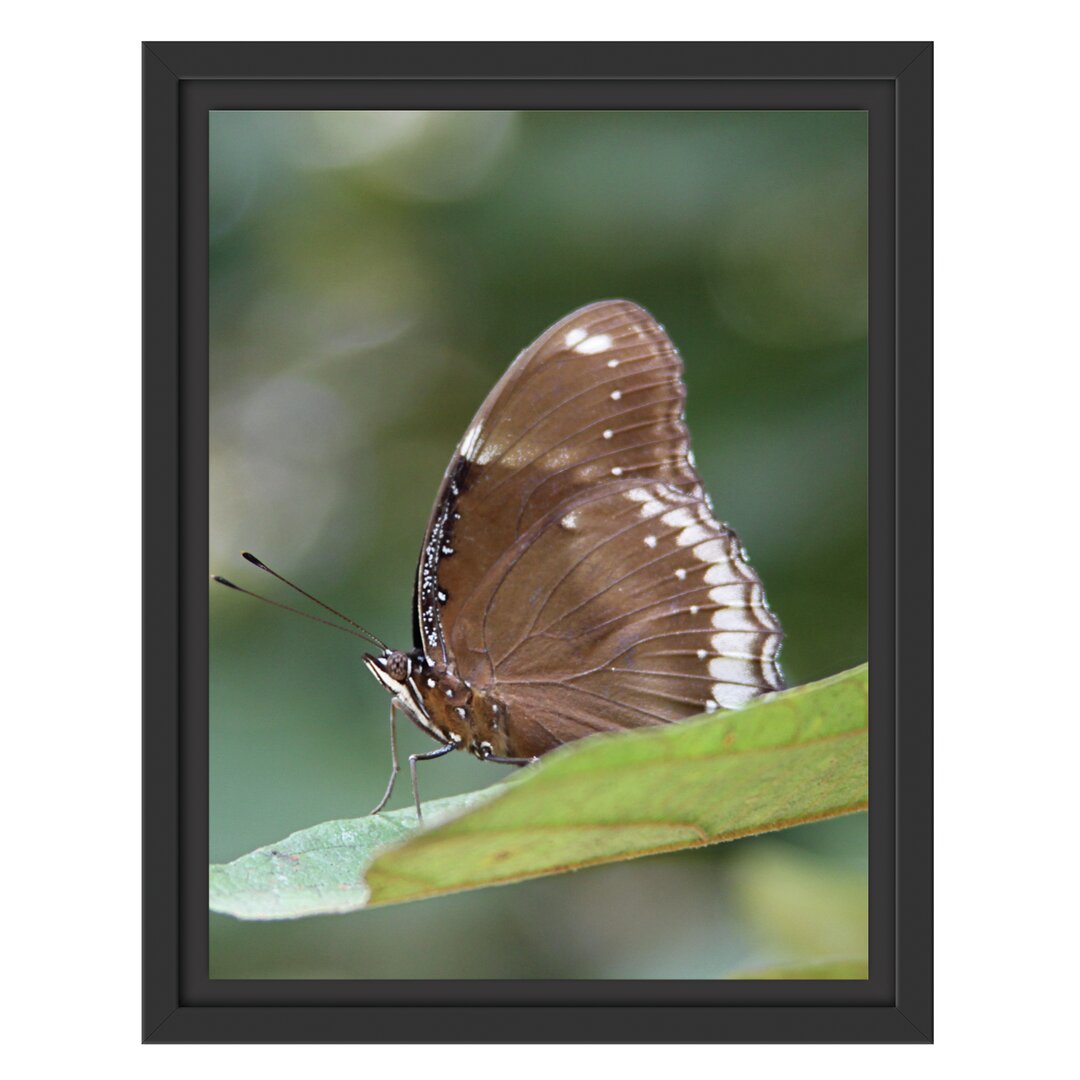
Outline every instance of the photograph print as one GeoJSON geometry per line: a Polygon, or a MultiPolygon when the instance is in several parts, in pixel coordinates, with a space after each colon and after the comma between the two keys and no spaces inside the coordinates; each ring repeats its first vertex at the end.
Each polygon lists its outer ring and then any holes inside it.
{"type": "Polygon", "coordinates": [[[866,980],[868,976],[867,725],[868,138],[866,112],[856,111],[211,111],[209,155],[210,978],[224,980],[866,980]]]}

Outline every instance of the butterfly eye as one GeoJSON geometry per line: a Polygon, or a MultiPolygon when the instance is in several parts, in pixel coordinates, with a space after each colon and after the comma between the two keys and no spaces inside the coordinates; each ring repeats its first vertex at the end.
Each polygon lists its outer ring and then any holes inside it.
{"type": "Polygon", "coordinates": [[[403,652],[388,652],[382,659],[382,665],[393,680],[399,683],[404,682],[411,672],[411,665],[407,657],[403,652]]]}

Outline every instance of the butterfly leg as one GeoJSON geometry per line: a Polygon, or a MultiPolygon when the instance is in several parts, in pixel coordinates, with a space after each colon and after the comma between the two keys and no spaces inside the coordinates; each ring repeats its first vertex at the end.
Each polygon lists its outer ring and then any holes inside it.
{"type": "Polygon", "coordinates": [[[522,766],[540,761],[538,756],[528,757],[504,757],[485,752],[483,760],[499,764],[522,766]]]}
{"type": "Polygon", "coordinates": [[[383,809],[391,797],[400,768],[397,752],[396,741],[396,703],[391,699],[390,712],[390,741],[392,761],[392,769],[385,793],[375,808],[371,811],[369,816],[377,814],[383,809]]]}
{"type": "Polygon", "coordinates": [[[453,743],[448,743],[427,753],[410,755],[409,761],[414,799],[416,807],[418,822],[422,823],[422,813],[418,787],[416,766],[418,761],[425,760],[433,760],[453,751],[457,746],[453,743]]]}

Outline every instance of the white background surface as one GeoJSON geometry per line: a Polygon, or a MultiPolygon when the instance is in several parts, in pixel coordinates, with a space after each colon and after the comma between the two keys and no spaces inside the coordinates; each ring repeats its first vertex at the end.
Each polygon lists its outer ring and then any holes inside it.
{"type": "Polygon", "coordinates": [[[4,266],[6,323],[2,438],[4,481],[4,805],[6,1057],[31,1075],[61,1075],[94,1066],[114,1076],[254,1073],[268,1079],[326,1068],[379,1077],[410,1073],[473,1078],[571,1068],[573,1073],[788,1075],[948,1076],[1042,1071],[1039,1064],[1071,1059],[1074,967],[1077,707],[1070,689],[1076,605],[1076,212],[1074,44],[1061,6],[1040,1],[1014,6],[910,2],[900,5],[778,2],[756,5],[549,2],[539,5],[409,3],[386,12],[355,3],[189,3],[154,11],[134,4],[50,5],[8,21],[6,58],[4,266]],[[937,194],[937,1043],[936,1047],[465,1048],[139,1047],[139,539],[140,39],[612,39],[752,40],[935,38],[937,194]]]}

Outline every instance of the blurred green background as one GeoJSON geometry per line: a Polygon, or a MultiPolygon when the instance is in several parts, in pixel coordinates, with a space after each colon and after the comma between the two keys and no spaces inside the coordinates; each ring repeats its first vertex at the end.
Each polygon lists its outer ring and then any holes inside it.
{"type": "MultiPolygon", "coordinates": [[[[288,602],[285,589],[238,558],[246,548],[399,648],[410,648],[412,576],[432,500],[451,452],[486,393],[520,349],[560,316],[598,298],[625,297],[644,305],[668,328],[686,364],[687,416],[697,463],[718,512],[742,537],[788,635],[781,659],[793,686],[848,668],[866,658],[867,122],[860,112],[219,112],[211,114],[210,558],[212,570],[288,602]]],[[[866,958],[866,819],[857,815],[692,853],[664,856],[395,908],[286,923],[243,923],[212,914],[210,975],[217,978],[715,978],[781,965],[866,958]]],[[[319,821],[359,816],[377,802],[388,776],[387,697],[361,665],[362,643],[215,587],[211,595],[211,859],[223,862],[319,821]]],[[[431,764],[421,777],[425,799],[486,786],[503,772],[462,754],[431,764]]],[[[430,739],[403,723],[401,755],[433,747],[430,739]]],[[[408,804],[407,779],[391,805],[408,804]]]]}

